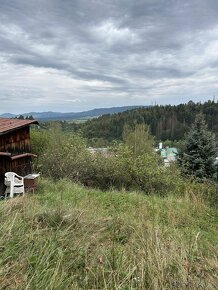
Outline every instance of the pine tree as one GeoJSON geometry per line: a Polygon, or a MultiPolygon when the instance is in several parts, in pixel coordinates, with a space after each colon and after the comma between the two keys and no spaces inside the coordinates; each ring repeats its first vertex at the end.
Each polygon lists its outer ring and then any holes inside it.
{"type": "Polygon", "coordinates": [[[192,127],[188,134],[186,135],[185,142],[184,150],[179,154],[178,161],[181,167],[182,172],[186,175],[194,177],[201,180],[206,179],[213,177],[215,170],[214,162],[217,152],[217,145],[214,134],[209,131],[205,122],[203,114],[198,114],[192,127]]]}

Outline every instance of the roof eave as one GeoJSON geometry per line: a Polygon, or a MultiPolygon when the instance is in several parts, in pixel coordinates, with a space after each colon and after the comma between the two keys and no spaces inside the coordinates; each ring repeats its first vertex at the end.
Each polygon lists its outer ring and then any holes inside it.
{"type": "Polygon", "coordinates": [[[0,136],[3,135],[7,134],[8,133],[16,130],[19,129],[29,126],[34,124],[39,125],[38,121],[36,120],[33,121],[27,124],[21,125],[15,128],[13,128],[3,132],[0,132],[0,136]]]}

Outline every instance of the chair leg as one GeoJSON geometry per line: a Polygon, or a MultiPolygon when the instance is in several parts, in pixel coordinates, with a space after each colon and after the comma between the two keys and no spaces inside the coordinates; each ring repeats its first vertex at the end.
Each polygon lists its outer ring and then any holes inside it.
{"type": "Polygon", "coordinates": [[[8,194],[7,189],[7,187],[4,194],[5,195],[5,199],[7,199],[8,194]]]}
{"type": "Polygon", "coordinates": [[[10,189],[10,198],[13,198],[14,196],[14,188],[11,184],[10,189]]]}

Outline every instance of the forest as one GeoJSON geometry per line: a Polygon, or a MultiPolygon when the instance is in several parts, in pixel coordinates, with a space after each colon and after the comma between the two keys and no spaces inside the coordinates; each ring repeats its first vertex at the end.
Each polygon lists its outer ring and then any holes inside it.
{"type": "Polygon", "coordinates": [[[61,122],[62,128],[67,131],[80,131],[84,138],[88,139],[90,144],[99,146],[106,145],[115,140],[122,140],[122,135],[125,124],[133,128],[137,124],[145,124],[149,126],[151,135],[155,136],[157,142],[161,140],[162,141],[170,140],[171,141],[178,141],[183,139],[185,133],[187,133],[194,121],[196,116],[200,112],[204,114],[205,120],[209,130],[216,134],[218,138],[218,102],[210,100],[204,103],[194,103],[192,100],[185,104],[173,105],[157,105],[149,107],[130,110],[120,113],[103,115],[98,118],[89,120],[84,123],[77,123],[61,122]],[[94,141],[90,143],[90,140],[94,141]]]}

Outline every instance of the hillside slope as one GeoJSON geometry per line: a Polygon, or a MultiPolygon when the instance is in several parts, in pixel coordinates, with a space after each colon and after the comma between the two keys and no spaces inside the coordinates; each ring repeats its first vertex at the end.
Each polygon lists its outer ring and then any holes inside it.
{"type": "Polygon", "coordinates": [[[89,190],[64,180],[56,183],[43,179],[40,183],[40,188],[36,195],[18,198],[0,203],[1,222],[0,227],[0,281],[1,289],[57,289],[154,289],[217,289],[218,269],[217,257],[218,223],[218,217],[214,210],[204,203],[200,197],[186,190],[184,197],[170,196],[163,198],[156,196],[144,196],[139,193],[111,192],[103,192],[95,190],[89,190]]]}
{"type": "Polygon", "coordinates": [[[142,108],[135,109],[112,115],[105,115],[96,119],[90,120],[81,125],[85,137],[89,139],[94,138],[103,138],[109,141],[122,138],[123,128],[126,123],[132,127],[136,124],[146,123],[150,128],[151,134],[159,140],[165,141],[166,140],[179,140],[183,138],[185,133],[187,132],[194,121],[197,114],[201,112],[204,114],[209,130],[213,131],[218,136],[218,102],[207,101],[203,104],[190,102],[186,104],[182,104],[175,106],[171,105],[142,108]]]}

